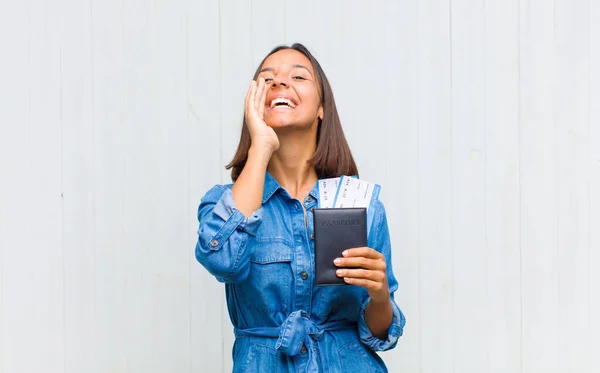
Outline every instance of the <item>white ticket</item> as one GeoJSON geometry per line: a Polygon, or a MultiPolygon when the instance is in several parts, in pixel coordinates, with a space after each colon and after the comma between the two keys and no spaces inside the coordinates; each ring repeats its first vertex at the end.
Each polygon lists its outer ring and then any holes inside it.
{"type": "Polygon", "coordinates": [[[339,187],[333,205],[334,208],[352,207],[360,207],[369,208],[373,200],[379,199],[380,186],[377,184],[355,178],[344,176],[342,176],[339,181],[339,187]]]}
{"type": "Polygon", "coordinates": [[[322,179],[318,181],[318,186],[319,198],[318,202],[320,208],[333,208],[334,204],[334,201],[338,187],[338,184],[340,180],[340,177],[334,178],[322,179]]]}

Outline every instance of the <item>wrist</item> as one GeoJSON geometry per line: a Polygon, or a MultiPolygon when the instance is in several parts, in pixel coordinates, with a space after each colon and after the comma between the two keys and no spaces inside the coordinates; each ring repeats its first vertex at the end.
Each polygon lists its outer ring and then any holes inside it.
{"type": "Polygon", "coordinates": [[[379,307],[388,305],[389,304],[391,305],[390,295],[389,291],[385,290],[387,291],[382,292],[379,294],[370,294],[371,299],[370,302],[379,307]]]}
{"type": "Polygon", "coordinates": [[[267,144],[263,145],[254,144],[249,148],[248,155],[248,161],[256,161],[262,164],[267,165],[274,151],[273,147],[267,144]]]}

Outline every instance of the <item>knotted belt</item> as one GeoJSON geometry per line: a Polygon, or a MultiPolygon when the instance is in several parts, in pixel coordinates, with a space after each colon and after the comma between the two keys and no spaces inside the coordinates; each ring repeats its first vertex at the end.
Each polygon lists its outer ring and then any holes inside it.
{"type": "MultiPolygon", "coordinates": [[[[291,313],[282,324],[280,327],[262,327],[243,329],[235,328],[234,331],[236,338],[249,337],[265,337],[278,338],[275,348],[289,356],[295,356],[299,354],[303,344],[307,347],[308,359],[307,372],[312,373],[319,373],[319,365],[316,354],[313,352],[320,348],[318,343],[322,338],[325,331],[336,331],[350,328],[355,325],[347,321],[338,321],[322,324],[316,324],[311,320],[306,311],[299,310],[291,313]]],[[[321,365],[326,373],[330,370],[326,359],[321,359],[321,365]]],[[[318,356],[324,356],[319,351],[318,356]]]]}

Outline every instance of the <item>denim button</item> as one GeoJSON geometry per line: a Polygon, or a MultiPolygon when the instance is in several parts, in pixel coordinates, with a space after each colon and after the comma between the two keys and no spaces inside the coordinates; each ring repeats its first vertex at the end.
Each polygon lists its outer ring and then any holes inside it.
{"type": "Polygon", "coordinates": [[[313,201],[313,197],[309,195],[306,199],[306,202],[309,203],[313,201]]]}
{"type": "Polygon", "coordinates": [[[315,234],[314,236],[314,232],[310,234],[310,239],[314,240],[315,234]]]}
{"type": "Polygon", "coordinates": [[[212,240],[210,243],[210,244],[212,247],[216,247],[219,243],[219,241],[217,240],[212,240]]]}
{"type": "Polygon", "coordinates": [[[307,349],[305,345],[303,344],[300,350],[300,353],[304,354],[307,353],[307,349]]]}
{"type": "Polygon", "coordinates": [[[301,276],[303,280],[307,280],[308,278],[308,273],[304,271],[304,272],[301,273],[301,276]]]}

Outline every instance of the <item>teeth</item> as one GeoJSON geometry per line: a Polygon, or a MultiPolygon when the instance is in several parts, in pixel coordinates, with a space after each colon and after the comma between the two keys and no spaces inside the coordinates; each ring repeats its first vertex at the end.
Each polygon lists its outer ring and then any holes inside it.
{"type": "Polygon", "coordinates": [[[280,104],[284,104],[291,108],[295,108],[295,104],[290,100],[285,98],[276,98],[272,100],[270,107],[273,108],[277,105],[280,104]]]}

